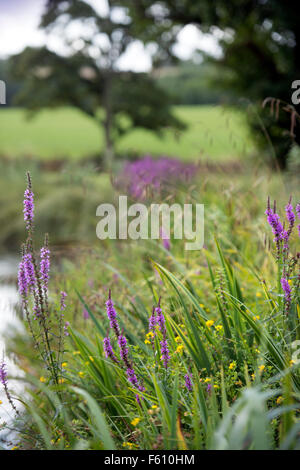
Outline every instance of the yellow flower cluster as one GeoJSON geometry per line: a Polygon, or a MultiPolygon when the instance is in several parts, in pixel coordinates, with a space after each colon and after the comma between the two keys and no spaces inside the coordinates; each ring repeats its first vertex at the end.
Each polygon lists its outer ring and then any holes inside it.
{"type": "Polygon", "coordinates": [[[214,321],[213,320],[209,320],[207,322],[206,320],[206,325],[209,329],[214,323],[214,321]]]}
{"type": "Polygon", "coordinates": [[[135,444],[131,442],[125,442],[121,445],[124,447],[128,447],[126,448],[132,449],[137,447],[136,444],[135,444]]]}
{"type": "Polygon", "coordinates": [[[184,348],[184,346],[183,345],[179,345],[179,347],[178,345],[175,352],[178,353],[182,353],[184,348]]]}
{"type": "Polygon", "coordinates": [[[137,426],[139,424],[140,420],[140,418],[138,417],[136,418],[134,418],[131,422],[131,423],[133,426],[137,426]]]}
{"type": "Polygon", "coordinates": [[[233,361],[229,364],[229,370],[234,370],[236,367],[236,363],[237,362],[233,361]]]}
{"type": "Polygon", "coordinates": [[[153,332],[151,331],[146,334],[146,338],[144,342],[146,343],[144,344],[151,344],[151,340],[150,342],[149,338],[153,338],[154,336],[153,332]]]}

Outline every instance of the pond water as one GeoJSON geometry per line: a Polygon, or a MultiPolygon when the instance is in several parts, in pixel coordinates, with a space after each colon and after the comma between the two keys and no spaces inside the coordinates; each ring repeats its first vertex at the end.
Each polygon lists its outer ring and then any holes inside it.
{"type": "MultiPolygon", "coordinates": [[[[18,263],[17,257],[8,256],[0,258],[0,363],[3,359],[7,366],[7,371],[9,376],[16,377],[21,375],[12,358],[7,358],[6,351],[6,340],[10,331],[13,329],[21,330],[23,327],[21,322],[17,315],[16,307],[19,300],[15,281],[17,273],[18,263]]],[[[0,425],[5,421],[8,425],[12,420],[14,414],[3,391],[3,388],[0,383],[0,400],[2,403],[0,406],[0,425]]],[[[22,389],[22,385],[20,381],[11,379],[9,381],[9,390],[14,394],[18,395],[22,389]]],[[[8,432],[4,430],[0,431],[1,446],[5,445],[5,436],[8,432]]]]}

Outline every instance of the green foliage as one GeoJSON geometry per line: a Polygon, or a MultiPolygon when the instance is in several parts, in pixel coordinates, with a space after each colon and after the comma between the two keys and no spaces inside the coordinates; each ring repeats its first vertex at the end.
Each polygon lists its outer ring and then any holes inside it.
{"type": "MultiPolygon", "coordinates": [[[[80,264],[65,260],[55,283],[57,291],[63,287],[69,293],[66,317],[72,324],[71,335],[62,366],[60,395],[54,392],[48,379],[42,384],[36,380],[23,421],[31,432],[29,436],[20,429],[20,447],[62,449],[257,449],[299,448],[299,364],[291,362],[294,341],[299,338],[299,295],[296,279],[293,283],[292,306],[287,318],[276,276],[276,261],[262,241],[262,233],[267,231],[260,196],[261,187],[255,179],[257,197],[249,200],[246,193],[241,201],[234,192],[228,195],[230,184],[224,184],[223,199],[215,190],[223,191],[218,177],[208,182],[202,199],[209,204],[210,212],[207,217],[207,231],[215,230],[217,239],[208,238],[204,252],[184,253],[181,240],[172,240],[170,251],[164,250],[158,240],[141,245],[136,242],[116,245],[110,241],[79,258],[80,264]],[[140,404],[135,400],[137,390],[129,383],[121,363],[114,363],[104,355],[103,340],[110,328],[104,305],[109,287],[112,291],[119,322],[128,340],[130,357],[137,375],[143,382],[145,390],[139,392],[140,404]],[[161,332],[158,330],[153,349],[148,332],[148,319],[159,296],[166,321],[170,363],[166,371],[160,359],[161,332]],[[186,389],[184,376],[191,373],[192,391],[186,389]],[[83,309],[87,310],[90,318],[82,317],[83,309]],[[253,253],[253,239],[257,252],[253,253]]],[[[276,178],[268,189],[283,197],[282,187],[276,178]]],[[[200,198],[191,188],[181,196],[186,201],[200,198]]],[[[46,373],[35,364],[34,368],[36,377],[46,373]]],[[[291,251],[297,250],[297,238],[291,240],[291,251]]],[[[113,348],[118,351],[118,344],[111,333],[113,348]]],[[[22,350],[22,358],[28,353],[22,350]]],[[[248,182],[250,189],[254,180],[248,182]]]]}

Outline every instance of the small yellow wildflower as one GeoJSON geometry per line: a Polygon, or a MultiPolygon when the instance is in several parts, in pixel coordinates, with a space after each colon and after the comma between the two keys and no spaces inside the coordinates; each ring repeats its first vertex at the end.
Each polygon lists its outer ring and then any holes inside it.
{"type": "Polygon", "coordinates": [[[236,368],[236,363],[237,362],[233,361],[229,364],[229,370],[232,370],[236,368]]]}
{"type": "Polygon", "coordinates": [[[201,303],[200,306],[201,308],[205,308],[204,304],[201,303]]]}
{"type": "Polygon", "coordinates": [[[179,327],[181,328],[185,328],[185,325],[184,324],[180,324],[179,327]]]}
{"type": "Polygon", "coordinates": [[[151,344],[151,342],[147,339],[143,342],[146,344],[151,344]]]}
{"type": "Polygon", "coordinates": [[[209,329],[214,323],[214,321],[213,320],[209,320],[207,322],[206,320],[206,325],[209,329]]]}
{"type": "Polygon", "coordinates": [[[260,316],[258,315],[253,317],[254,321],[256,321],[260,319],[260,316]]]}
{"type": "Polygon", "coordinates": [[[133,426],[137,426],[140,421],[140,418],[138,417],[136,418],[134,418],[131,422],[131,423],[133,426]]]}
{"type": "Polygon", "coordinates": [[[214,383],[214,388],[217,389],[219,389],[219,385],[215,384],[214,383]]]}
{"type": "Polygon", "coordinates": [[[204,381],[204,383],[207,383],[211,381],[211,378],[206,378],[204,381]]]}
{"type": "Polygon", "coordinates": [[[182,352],[184,348],[184,346],[183,345],[179,345],[176,350],[176,353],[182,353],[182,352]]]}
{"type": "Polygon", "coordinates": [[[0,405],[3,404],[3,403],[0,399],[0,405]]]}
{"type": "Polygon", "coordinates": [[[46,378],[43,376],[41,376],[39,380],[40,380],[41,383],[45,383],[46,382],[46,378]]]}
{"type": "Polygon", "coordinates": [[[153,409],[157,409],[158,408],[157,405],[152,405],[151,408],[153,409]]]}
{"type": "Polygon", "coordinates": [[[154,336],[153,332],[151,331],[146,334],[146,338],[149,338],[154,336]]]}
{"type": "Polygon", "coordinates": [[[16,450],[20,447],[17,446],[15,446],[10,449],[11,450],[16,450]]]}
{"type": "Polygon", "coordinates": [[[255,373],[253,373],[252,375],[251,373],[251,377],[254,381],[255,377],[255,373]]]}
{"type": "Polygon", "coordinates": [[[260,351],[257,347],[255,350],[256,353],[260,353],[260,351]]]}
{"type": "Polygon", "coordinates": [[[283,397],[281,396],[279,396],[276,401],[276,405],[277,403],[278,405],[282,403],[283,399],[283,397]]]}
{"type": "Polygon", "coordinates": [[[223,328],[223,326],[221,325],[216,325],[215,329],[218,331],[221,331],[223,328]]]}
{"type": "Polygon", "coordinates": [[[177,343],[181,342],[181,337],[180,336],[176,336],[175,338],[175,342],[177,343]]]}
{"type": "Polygon", "coordinates": [[[74,355],[79,355],[82,353],[79,351],[73,351],[73,355],[76,356],[74,355]]]}
{"type": "Polygon", "coordinates": [[[94,362],[94,358],[91,356],[89,356],[89,360],[92,362],[94,362]]]}
{"type": "Polygon", "coordinates": [[[293,283],[292,279],[291,278],[290,280],[289,278],[288,283],[291,287],[293,283]]]}
{"type": "Polygon", "coordinates": [[[262,366],[258,366],[260,367],[258,368],[260,373],[262,373],[265,369],[265,365],[260,365],[262,366]]]}
{"type": "Polygon", "coordinates": [[[83,371],[79,371],[78,374],[80,377],[84,377],[84,372],[83,371]]]}
{"type": "Polygon", "coordinates": [[[295,365],[295,362],[292,358],[289,363],[291,367],[292,366],[293,366],[294,363],[295,365]]]}
{"type": "Polygon", "coordinates": [[[129,447],[127,448],[131,449],[136,446],[134,443],[130,442],[125,442],[121,445],[124,447],[129,447]]]}
{"type": "Polygon", "coordinates": [[[58,381],[59,384],[63,384],[65,381],[65,379],[64,378],[60,378],[58,381]]]}
{"type": "Polygon", "coordinates": [[[256,292],[256,297],[258,298],[262,297],[262,294],[260,292],[256,292]]]}
{"type": "Polygon", "coordinates": [[[63,368],[67,367],[68,363],[67,362],[63,362],[62,365],[63,368]]]}

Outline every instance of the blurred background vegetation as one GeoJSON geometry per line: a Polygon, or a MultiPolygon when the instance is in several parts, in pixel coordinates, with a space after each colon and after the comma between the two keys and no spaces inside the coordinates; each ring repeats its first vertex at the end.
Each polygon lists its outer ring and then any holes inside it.
{"type": "Polygon", "coordinates": [[[300,77],[299,56],[298,6],[288,7],[278,0],[268,0],[256,5],[251,0],[221,1],[160,0],[156,1],[102,0],[107,9],[102,13],[92,1],[49,1],[45,3],[40,25],[43,31],[61,40],[65,48],[61,54],[48,47],[25,47],[21,53],[0,60],[0,78],[7,83],[7,105],[0,108],[0,180],[2,190],[0,196],[0,241],[2,248],[16,250],[23,235],[20,212],[25,171],[30,168],[41,204],[41,230],[52,228],[54,242],[65,243],[72,240],[95,241],[95,208],[104,200],[109,201],[115,192],[109,181],[120,172],[125,162],[135,160],[149,154],[157,158],[166,155],[186,161],[201,161],[203,174],[244,176],[258,169],[261,177],[283,170],[295,177],[299,172],[299,138],[298,107],[291,104],[291,82],[300,77]],[[183,29],[192,25],[217,41],[217,54],[208,54],[199,48],[188,60],[180,60],[176,51],[178,36],[183,29]],[[151,58],[152,67],[147,73],[119,68],[119,60],[136,41],[143,43],[151,58]],[[67,33],[76,24],[76,35],[67,33]]]}

